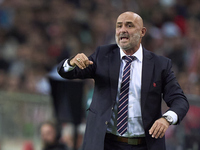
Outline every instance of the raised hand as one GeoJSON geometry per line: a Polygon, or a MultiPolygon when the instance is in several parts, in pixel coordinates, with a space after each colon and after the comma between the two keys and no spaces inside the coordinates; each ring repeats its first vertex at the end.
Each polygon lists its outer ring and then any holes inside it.
{"type": "Polygon", "coordinates": [[[77,66],[81,69],[84,69],[90,65],[94,64],[93,63],[93,62],[89,60],[87,56],[83,53],[78,53],[80,54],[77,54],[74,58],[70,60],[70,65],[73,66],[77,66]]]}

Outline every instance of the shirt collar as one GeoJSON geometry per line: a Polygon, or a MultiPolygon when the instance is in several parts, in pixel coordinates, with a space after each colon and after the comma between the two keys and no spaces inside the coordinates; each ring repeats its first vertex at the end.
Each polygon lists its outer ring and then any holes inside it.
{"type": "MultiPolygon", "coordinates": [[[[142,46],[141,43],[139,49],[131,56],[135,56],[139,62],[142,62],[143,56],[142,46]]],[[[120,54],[121,60],[123,56],[127,56],[126,55],[120,47],[120,54]]]]}

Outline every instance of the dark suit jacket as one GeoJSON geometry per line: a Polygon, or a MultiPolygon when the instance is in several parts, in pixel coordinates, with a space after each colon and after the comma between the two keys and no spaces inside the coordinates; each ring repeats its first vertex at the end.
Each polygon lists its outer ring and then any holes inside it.
{"type": "MultiPolygon", "coordinates": [[[[95,81],[95,86],[92,103],[89,109],[88,108],[89,112],[87,120],[87,126],[84,139],[83,146],[84,150],[104,150],[104,140],[106,132],[107,126],[107,122],[109,122],[111,117],[112,108],[116,101],[116,98],[118,86],[118,82],[120,66],[121,61],[120,56],[120,50],[116,44],[111,45],[103,46],[98,47],[97,50],[88,58],[95,63],[84,70],[82,70],[77,67],[73,70],[69,72],[64,72],[63,68],[63,64],[65,60],[59,64],[58,72],[62,77],[70,79],[78,78],[82,79],[89,78],[93,78],[95,81]]],[[[149,134],[149,130],[155,121],[161,117],[161,103],[162,97],[169,107],[173,111],[178,115],[178,124],[186,114],[188,110],[189,106],[188,102],[181,89],[171,69],[171,61],[167,58],[160,56],[158,56],[151,52],[143,49],[143,59],[142,74],[141,97],[141,104],[142,118],[145,131],[147,145],[149,150],[165,150],[165,138],[157,139],[152,138],[149,134]]]]}

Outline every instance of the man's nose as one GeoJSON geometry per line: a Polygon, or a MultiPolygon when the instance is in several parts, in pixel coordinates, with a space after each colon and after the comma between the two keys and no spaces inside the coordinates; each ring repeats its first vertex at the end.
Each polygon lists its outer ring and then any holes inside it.
{"type": "Polygon", "coordinates": [[[120,29],[120,33],[126,33],[127,31],[126,27],[123,25],[120,29]]]}

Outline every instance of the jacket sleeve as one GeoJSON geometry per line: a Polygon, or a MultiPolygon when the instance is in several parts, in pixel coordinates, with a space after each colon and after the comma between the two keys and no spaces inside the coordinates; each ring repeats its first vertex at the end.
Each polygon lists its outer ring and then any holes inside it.
{"type": "Polygon", "coordinates": [[[164,75],[163,86],[164,84],[163,91],[163,96],[164,100],[169,108],[169,110],[171,110],[175,112],[178,116],[178,119],[177,124],[179,124],[182,119],[183,119],[187,112],[189,108],[189,104],[187,99],[182,90],[172,70],[171,60],[168,60],[168,63],[166,71],[165,70],[164,75]]]}
{"type": "Polygon", "coordinates": [[[90,78],[94,78],[96,69],[96,65],[97,57],[99,50],[99,48],[97,48],[97,49],[93,54],[88,57],[89,60],[93,61],[93,65],[91,65],[84,69],[83,70],[77,67],[76,67],[72,70],[68,72],[65,72],[64,69],[63,65],[64,63],[67,59],[63,60],[58,66],[57,70],[60,76],[67,79],[81,79],[90,78]]]}

